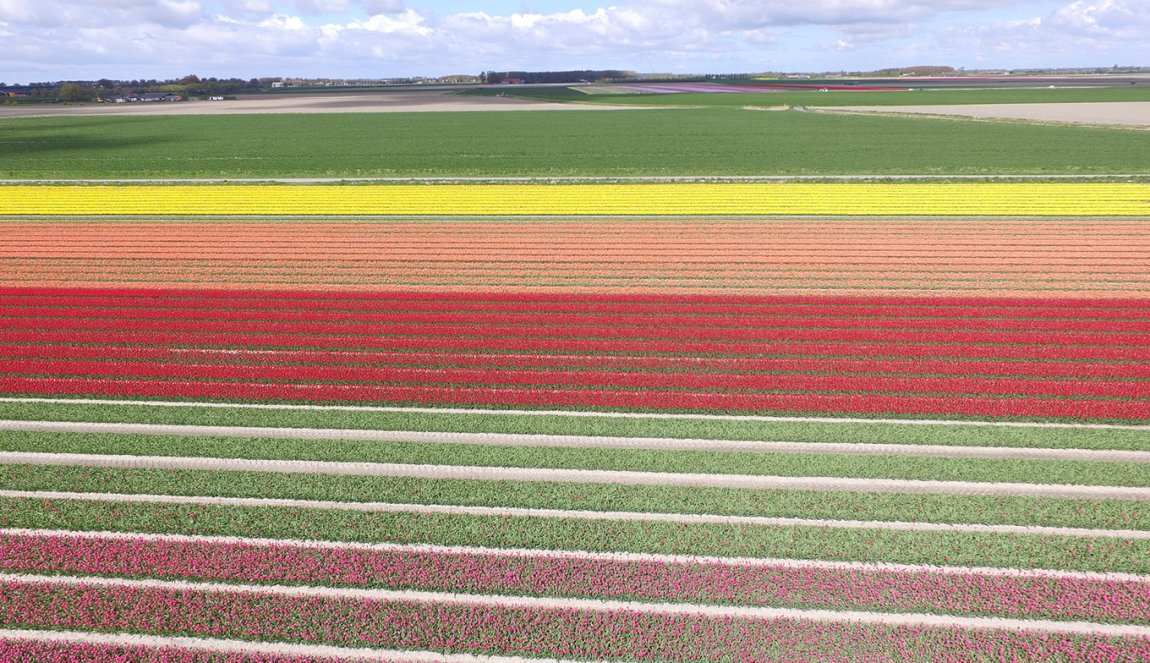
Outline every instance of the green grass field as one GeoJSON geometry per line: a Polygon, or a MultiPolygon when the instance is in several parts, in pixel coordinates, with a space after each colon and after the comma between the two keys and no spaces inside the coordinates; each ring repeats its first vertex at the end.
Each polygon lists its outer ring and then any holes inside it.
{"type": "Polygon", "coordinates": [[[5,119],[0,134],[0,179],[168,178],[603,177],[661,176],[888,175],[1100,175],[1150,172],[1150,132],[1121,129],[935,119],[837,115],[798,111],[764,112],[731,107],[653,108],[611,112],[534,112],[284,114],[213,116],[103,116],[5,119]]]}

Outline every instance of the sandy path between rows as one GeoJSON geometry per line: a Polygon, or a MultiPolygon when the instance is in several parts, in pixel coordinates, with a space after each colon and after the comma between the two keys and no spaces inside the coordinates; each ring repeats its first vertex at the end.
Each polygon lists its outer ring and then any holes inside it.
{"type": "Polygon", "coordinates": [[[760,441],[682,438],[643,438],[608,436],[407,431],[393,430],[256,427],[119,423],[68,422],[0,420],[0,430],[35,432],[221,437],[378,442],[418,442],[436,444],[454,444],[572,448],[638,449],[664,451],[685,450],[695,451],[915,456],[928,457],[1021,459],[1150,463],[1150,451],[1072,449],[864,443],[760,441]]]}
{"type": "Polygon", "coordinates": [[[1022,120],[1026,121],[1138,127],[1150,127],[1150,102],[1093,102],[1089,103],[1041,103],[899,106],[847,106],[810,108],[822,112],[856,112],[933,115],[938,116],[957,116],[982,119],[1022,120]]]}
{"type": "Polygon", "coordinates": [[[493,518],[527,518],[727,525],[773,527],[815,527],[841,529],[982,533],[1099,538],[1150,539],[1150,530],[1078,528],[1069,527],[892,521],[871,521],[704,514],[577,510],[372,502],[347,502],[328,500],[147,494],[137,494],[14,490],[0,489],[0,498],[40,500],[64,500],[137,504],[163,504],[328,510],[367,513],[402,513],[420,515],[432,514],[493,518]]]}
{"type": "Polygon", "coordinates": [[[248,96],[220,101],[145,102],[89,104],[49,104],[0,106],[0,118],[11,117],[84,116],[91,115],[232,115],[236,114],[307,113],[453,112],[472,111],[559,111],[640,109],[644,107],[601,104],[577,104],[542,102],[512,97],[463,96],[447,91],[391,91],[379,93],[352,93],[274,94],[263,96],[248,96]]]}
{"type": "Polygon", "coordinates": [[[837,623],[855,623],[892,626],[972,628],[1069,634],[1150,637],[1150,626],[1028,619],[861,611],[849,611],[676,603],[659,603],[581,598],[551,598],[507,595],[461,594],[412,590],[397,590],[308,586],[265,585],[91,577],[2,574],[1,578],[11,583],[127,589],[166,589],[184,592],[194,592],[373,601],[394,601],[479,606],[502,609],[545,610],[575,610],[601,612],[626,612],[666,616],[706,616],[724,618],[767,620],[787,619],[837,623]]]}

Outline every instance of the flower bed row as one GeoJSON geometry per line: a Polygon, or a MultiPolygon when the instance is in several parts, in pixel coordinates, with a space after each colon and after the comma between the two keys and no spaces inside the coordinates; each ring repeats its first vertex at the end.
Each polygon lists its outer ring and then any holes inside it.
{"type": "Polygon", "coordinates": [[[133,345],[0,344],[0,359],[41,359],[145,361],[179,364],[193,363],[260,366],[305,366],[316,365],[334,367],[398,366],[499,368],[511,369],[589,369],[623,371],[653,371],[679,373],[792,373],[854,375],[893,375],[1020,376],[1054,378],[1150,379],[1150,364],[1077,361],[1001,361],[970,359],[856,359],[829,357],[787,357],[572,354],[529,354],[511,353],[367,351],[162,347],[146,347],[133,345]]]}
{"type": "Polygon", "coordinates": [[[296,584],[540,596],[560,596],[651,601],[958,614],[1089,621],[1150,622],[1150,579],[1098,579],[1036,574],[1023,576],[894,569],[880,567],[840,568],[799,565],[610,559],[540,552],[530,555],[355,546],[305,545],[119,537],[74,536],[66,534],[1,533],[0,538],[0,567],[8,572],[76,574],[226,582],[296,584]]]}
{"type": "Polygon", "coordinates": [[[129,320],[195,320],[269,322],[279,321],[355,324],[393,324],[544,325],[564,325],[618,327],[629,326],[707,328],[739,327],[752,328],[931,330],[938,331],[951,330],[972,331],[985,330],[1131,333],[1150,334],[1150,320],[1097,319],[1081,320],[1027,318],[1021,319],[988,317],[940,318],[922,318],[911,315],[878,317],[861,315],[857,312],[841,316],[751,315],[727,316],[647,313],[638,314],[506,312],[497,313],[412,311],[392,312],[330,311],[320,310],[218,309],[158,307],[24,306],[4,305],[4,317],[29,319],[62,318],[89,321],[108,319],[129,320]]]}
{"type": "Polygon", "coordinates": [[[998,298],[955,300],[926,300],[916,304],[901,298],[789,297],[647,297],[643,296],[604,298],[591,294],[561,296],[554,294],[525,298],[506,293],[483,293],[483,297],[467,296],[463,293],[389,292],[236,291],[156,290],[124,291],[117,288],[84,289],[60,288],[0,288],[0,304],[6,307],[158,309],[181,308],[190,311],[272,311],[293,310],[355,314],[404,313],[468,313],[652,315],[713,317],[718,319],[752,317],[949,319],[1052,320],[1145,320],[1150,314],[1150,301],[1139,299],[1115,299],[1072,301],[1053,299],[998,298]]]}
{"type": "Polygon", "coordinates": [[[513,602],[482,604],[336,596],[329,592],[277,593],[113,584],[55,583],[7,580],[0,583],[0,621],[8,627],[70,629],[288,641],[482,654],[595,659],[743,661],[775,659],[784,653],[789,659],[835,657],[914,659],[925,651],[955,658],[975,656],[995,660],[1028,659],[1079,661],[1144,659],[1150,656],[1150,638],[916,625],[889,625],[836,620],[823,622],[793,617],[763,618],[611,608],[516,606],[513,602]]]}
{"type": "Polygon", "coordinates": [[[363,350],[374,349],[408,351],[435,350],[507,352],[636,354],[790,356],[960,359],[964,358],[1060,361],[1113,361],[1136,362],[1150,360],[1150,346],[1015,345],[956,343],[903,344],[884,342],[765,342],[589,339],[583,338],[537,338],[422,336],[377,336],[293,334],[207,333],[154,331],[142,332],[120,331],[56,331],[48,329],[8,330],[0,328],[0,343],[52,343],[59,344],[171,346],[264,349],[318,348],[363,350]]]}
{"type": "Polygon", "coordinates": [[[244,363],[210,364],[54,359],[50,360],[10,359],[0,366],[0,375],[45,377],[170,378],[221,381],[250,381],[388,385],[448,385],[501,388],[525,386],[531,387],[666,390],[701,390],[727,392],[801,392],[871,394],[933,394],[1018,396],[1051,396],[1070,398],[1150,399],[1150,381],[1110,380],[1073,380],[1025,378],[907,377],[866,374],[847,376],[840,375],[707,373],[570,370],[544,370],[273,365],[244,363]]]}
{"type": "Polygon", "coordinates": [[[894,215],[1146,215],[1147,185],[1128,183],[1009,183],[940,184],[820,183],[728,184],[709,183],[569,185],[467,184],[354,186],[244,185],[72,185],[40,186],[10,185],[3,188],[8,215],[91,215],[93,210],[120,215],[146,210],[149,214],[204,215],[252,214],[349,215],[576,215],[710,215],[721,214],[894,215]]]}
{"type": "Polygon", "coordinates": [[[556,407],[743,412],[837,413],[999,417],[1150,420],[1150,400],[1061,399],[1032,397],[928,396],[871,394],[769,393],[665,391],[637,391],[625,390],[382,385],[227,382],[190,382],[168,379],[63,378],[0,376],[0,391],[14,394],[35,395],[84,395],[213,399],[491,406],[556,407]]]}
{"type": "Polygon", "coordinates": [[[439,323],[375,323],[295,321],[162,320],[108,318],[9,318],[0,318],[0,330],[49,330],[195,332],[306,334],[523,338],[592,338],[667,340],[690,342],[715,340],[746,341],[814,341],[823,342],[1007,344],[1056,345],[1099,345],[1123,347],[1150,346],[1150,334],[1116,332],[1032,331],[960,331],[938,330],[797,328],[756,327],[588,325],[535,323],[530,325],[439,323]]]}

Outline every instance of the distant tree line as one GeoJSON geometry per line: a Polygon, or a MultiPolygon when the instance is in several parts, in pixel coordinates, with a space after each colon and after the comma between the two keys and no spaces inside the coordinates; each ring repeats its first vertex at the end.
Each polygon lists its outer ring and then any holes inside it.
{"type": "Polygon", "coordinates": [[[162,80],[150,79],[116,80],[107,78],[91,81],[74,80],[70,81],[38,82],[17,86],[0,86],[7,94],[39,100],[52,100],[72,102],[114,98],[129,95],[153,92],[172,93],[185,97],[217,96],[257,91],[271,87],[272,83],[283,80],[279,77],[242,79],[238,78],[200,78],[194,74],[177,79],[162,80]]]}
{"type": "Polygon", "coordinates": [[[634,80],[638,77],[635,72],[616,70],[572,70],[570,71],[505,71],[501,72],[493,71],[483,72],[482,77],[487,84],[519,83],[528,84],[565,84],[585,82],[598,82],[628,80],[634,80]]]}

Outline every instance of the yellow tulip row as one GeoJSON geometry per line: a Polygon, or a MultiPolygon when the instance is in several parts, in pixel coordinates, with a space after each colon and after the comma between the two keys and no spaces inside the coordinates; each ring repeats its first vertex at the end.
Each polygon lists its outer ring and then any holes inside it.
{"type": "Polygon", "coordinates": [[[1133,183],[663,183],[637,184],[451,184],[355,185],[244,184],[178,185],[12,185],[0,187],[1,215],[612,215],[917,215],[926,216],[1001,215],[1046,216],[1150,216],[1150,185],[1133,183]]]}

